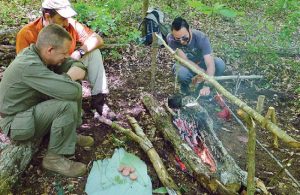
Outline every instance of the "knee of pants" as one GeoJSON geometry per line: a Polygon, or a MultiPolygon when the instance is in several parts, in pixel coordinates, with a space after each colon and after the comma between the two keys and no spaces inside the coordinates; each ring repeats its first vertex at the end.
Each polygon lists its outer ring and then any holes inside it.
{"type": "Polygon", "coordinates": [[[99,49],[95,49],[89,52],[85,55],[83,57],[81,60],[84,61],[88,59],[88,58],[92,58],[97,57],[95,58],[99,57],[97,58],[101,57],[102,59],[102,57],[101,53],[99,49]]]}
{"type": "Polygon", "coordinates": [[[81,60],[84,65],[88,68],[88,74],[94,74],[99,71],[99,67],[101,71],[104,69],[103,65],[103,61],[101,53],[99,49],[96,49],[86,54],[81,60]]]}
{"type": "Polygon", "coordinates": [[[187,83],[186,84],[190,83],[192,78],[195,74],[194,74],[187,68],[183,66],[176,64],[173,66],[173,70],[176,75],[177,73],[178,80],[183,83],[187,83]]]}
{"type": "Polygon", "coordinates": [[[73,118],[76,119],[78,114],[78,103],[74,101],[61,101],[60,104],[60,108],[62,109],[61,113],[62,115],[67,114],[75,117],[73,118]]]}
{"type": "Polygon", "coordinates": [[[224,61],[220,58],[216,58],[214,59],[215,63],[215,76],[222,76],[225,70],[225,65],[224,61]]]}

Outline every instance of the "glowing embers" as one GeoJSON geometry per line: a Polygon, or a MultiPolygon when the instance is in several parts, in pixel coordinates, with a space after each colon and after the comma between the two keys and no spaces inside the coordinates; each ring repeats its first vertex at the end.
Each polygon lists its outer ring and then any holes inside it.
{"type": "Polygon", "coordinates": [[[216,171],[216,164],[212,154],[211,153],[205,143],[204,140],[201,135],[199,135],[197,130],[197,126],[195,122],[191,122],[189,123],[185,120],[180,118],[176,118],[172,121],[177,128],[182,139],[186,141],[188,144],[202,161],[203,163],[207,164],[210,168],[211,173],[216,171]]]}

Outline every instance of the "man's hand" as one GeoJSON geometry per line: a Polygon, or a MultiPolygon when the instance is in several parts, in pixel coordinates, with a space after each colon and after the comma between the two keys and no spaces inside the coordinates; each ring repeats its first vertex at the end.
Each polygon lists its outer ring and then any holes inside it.
{"type": "Polygon", "coordinates": [[[197,75],[193,77],[192,80],[192,84],[195,85],[204,81],[204,80],[203,76],[199,75],[197,75]]]}
{"type": "Polygon", "coordinates": [[[206,86],[202,88],[199,93],[201,96],[206,96],[210,94],[210,88],[206,86]]]}
{"type": "Polygon", "coordinates": [[[77,50],[76,50],[69,56],[72,58],[76,60],[79,60],[81,57],[80,52],[77,50]]]}

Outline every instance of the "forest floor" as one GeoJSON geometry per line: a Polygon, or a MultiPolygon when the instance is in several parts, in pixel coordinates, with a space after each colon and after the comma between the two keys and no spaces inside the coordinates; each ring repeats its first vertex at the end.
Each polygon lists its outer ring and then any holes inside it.
{"type": "MultiPolygon", "coordinates": [[[[149,47],[133,45],[127,48],[118,49],[121,55],[119,60],[104,57],[104,63],[108,79],[110,94],[108,98],[108,106],[119,115],[117,122],[125,127],[129,127],[125,118],[125,114],[132,114],[133,110],[142,110],[143,106],[140,100],[141,92],[150,92],[151,66],[151,51],[149,47]]],[[[265,89],[266,80],[248,80],[242,81],[236,96],[245,102],[251,107],[255,109],[258,95],[265,95],[266,99],[263,116],[269,106],[275,107],[279,127],[283,129],[296,140],[300,141],[300,114],[294,103],[300,98],[293,93],[289,93],[284,89],[275,67],[266,72],[258,72],[257,64],[244,69],[239,60],[233,61],[226,59],[226,55],[221,48],[223,42],[219,42],[216,48],[220,48],[218,53],[226,62],[226,68],[225,75],[240,75],[261,74],[270,77],[274,77],[273,82],[268,84],[272,88],[265,89]]],[[[148,157],[137,144],[124,135],[99,122],[88,109],[90,102],[90,97],[85,97],[83,103],[85,112],[82,126],[78,129],[78,133],[94,136],[95,144],[90,150],[86,151],[79,147],[76,148],[76,153],[73,159],[86,163],[90,169],[93,161],[109,158],[113,155],[115,149],[122,147],[141,158],[147,165],[148,173],[151,178],[153,189],[163,187],[148,157]]],[[[42,145],[24,173],[20,175],[20,179],[13,190],[13,194],[85,194],[84,190],[88,175],[77,178],[67,178],[44,170],[41,165],[42,159],[46,151],[48,141],[46,137],[42,145]]],[[[171,176],[182,190],[183,194],[192,195],[209,193],[191,176],[181,171],[174,160],[174,150],[170,143],[165,140],[155,125],[149,114],[144,109],[136,118],[162,159],[171,176]]],[[[201,97],[199,103],[207,109],[214,121],[214,129],[228,151],[242,169],[246,170],[247,134],[233,117],[228,122],[217,117],[218,106],[215,102],[201,97]]],[[[300,190],[287,175],[261,147],[256,145],[256,176],[261,179],[272,194],[300,194],[300,190]]],[[[300,182],[300,151],[292,149],[280,141],[279,149],[273,149],[272,144],[273,137],[270,132],[257,126],[257,140],[275,156],[280,163],[284,165],[295,178],[300,182]]],[[[160,48],[157,60],[157,68],[155,88],[153,95],[162,105],[169,96],[179,91],[174,89],[174,77],[171,68],[174,61],[165,48],[160,48]]],[[[231,45],[235,43],[243,44],[239,37],[233,41],[227,34],[238,34],[239,27],[216,23],[212,34],[225,40],[231,45]]],[[[235,79],[220,83],[228,90],[233,93],[236,85],[235,79]]],[[[3,62],[0,62],[0,80],[4,71],[3,62]]],[[[226,102],[235,113],[237,107],[229,102],[226,102]]],[[[199,26],[199,21],[194,21],[193,26],[199,26]]],[[[300,61],[300,55],[294,59],[300,61]]],[[[105,50],[108,54],[111,50],[105,50]]],[[[211,94],[216,95],[215,90],[211,94]]],[[[213,43],[217,41],[212,38],[213,43]]]]}
{"type": "MultiPolygon", "coordinates": [[[[140,96],[142,92],[150,92],[151,67],[150,48],[132,45],[128,48],[121,49],[122,59],[118,61],[105,60],[105,67],[107,72],[110,91],[108,102],[110,108],[119,114],[118,123],[128,128],[124,115],[141,108],[140,96]]],[[[153,167],[147,156],[138,145],[122,134],[115,131],[110,127],[99,122],[88,110],[90,98],[86,97],[84,101],[85,114],[83,124],[77,131],[82,134],[94,136],[95,145],[89,152],[77,147],[74,159],[86,163],[91,168],[92,161],[111,157],[115,149],[121,147],[138,156],[147,164],[148,173],[152,180],[153,190],[162,186],[153,167]]],[[[79,178],[68,178],[48,172],[41,167],[42,157],[46,151],[47,139],[45,139],[41,148],[33,159],[25,172],[20,176],[20,180],[13,190],[14,194],[62,194],[84,194],[87,175],[79,178]]],[[[270,106],[274,106],[276,110],[279,126],[287,130],[288,134],[299,140],[299,117],[292,111],[293,107],[289,106],[291,101],[294,97],[275,90],[267,90],[260,88],[261,80],[243,81],[236,95],[252,107],[255,108],[258,95],[266,95],[265,110],[270,106]]],[[[156,128],[149,114],[145,111],[138,115],[137,119],[162,159],[170,174],[185,194],[202,194],[207,193],[193,177],[181,171],[176,165],[174,158],[174,151],[171,145],[163,139],[162,135],[156,128]]],[[[245,170],[246,166],[247,134],[234,118],[229,121],[225,121],[217,117],[218,107],[215,102],[200,98],[200,104],[206,108],[214,120],[214,128],[228,151],[234,158],[239,166],[245,170]]],[[[256,176],[263,180],[269,190],[273,194],[300,194],[299,189],[276,163],[257,145],[256,156],[256,176]]],[[[280,149],[272,149],[272,134],[266,130],[257,128],[257,138],[290,172],[296,179],[300,181],[300,152],[292,149],[280,142],[280,149]]],[[[165,49],[159,49],[159,54],[157,60],[157,70],[154,96],[163,104],[170,95],[174,94],[174,77],[171,70],[173,60],[165,49]]],[[[235,80],[221,82],[225,88],[233,93],[235,86],[235,80]]],[[[232,75],[230,64],[228,65],[226,75],[232,75]]],[[[235,112],[235,106],[227,102],[231,109],[235,112]]]]}

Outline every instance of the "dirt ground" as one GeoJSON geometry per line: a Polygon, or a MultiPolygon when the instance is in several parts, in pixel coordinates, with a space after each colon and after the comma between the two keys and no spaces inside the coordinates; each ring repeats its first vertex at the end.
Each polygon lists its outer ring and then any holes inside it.
{"type": "MultiPolygon", "coordinates": [[[[123,56],[119,61],[105,59],[105,65],[108,76],[110,91],[108,104],[112,110],[119,114],[118,123],[125,127],[128,127],[124,116],[134,109],[140,109],[142,106],[139,99],[141,92],[150,92],[151,64],[149,48],[131,45],[128,49],[119,49],[123,56]]],[[[85,110],[84,121],[78,132],[95,138],[95,146],[89,152],[77,147],[74,159],[86,163],[91,168],[92,161],[111,157],[115,148],[123,147],[128,151],[140,157],[147,165],[148,173],[151,178],[153,190],[162,186],[147,156],[138,145],[127,137],[94,119],[92,113],[88,112],[89,98],[84,98],[84,105],[85,110]]],[[[37,153],[13,190],[13,194],[85,194],[84,189],[88,175],[78,178],[67,178],[43,170],[41,166],[42,157],[46,151],[47,139],[45,139],[38,153],[37,153]]],[[[254,109],[258,95],[262,94],[266,96],[265,108],[272,105],[276,109],[279,126],[296,139],[300,141],[299,126],[299,115],[295,116],[291,109],[290,100],[294,97],[274,91],[261,89],[259,80],[253,81],[243,81],[236,95],[254,109]]],[[[153,144],[163,161],[169,172],[184,194],[209,194],[193,177],[183,172],[176,166],[174,158],[174,151],[170,143],[164,140],[161,133],[156,129],[150,116],[147,112],[142,112],[136,118],[153,144]]],[[[223,143],[242,169],[246,169],[247,134],[234,118],[229,121],[225,121],[217,117],[218,107],[215,102],[204,99],[200,99],[201,104],[206,107],[214,120],[214,128],[223,143]]],[[[273,194],[299,194],[300,191],[283,170],[257,145],[256,156],[256,176],[263,180],[269,191],[273,194]]],[[[290,172],[296,179],[300,181],[300,152],[290,148],[280,142],[280,148],[276,150],[272,148],[272,134],[266,130],[261,129],[257,127],[257,138],[290,172]]],[[[165,49],[160,49],[157,60],[158,64],[154,96],[162,103],[167,97],[174,93],[174,78],[171,71],[173,61],[165,49]]],[[[235,86],[235,81],[221,82],[231,93],[235,86]]],[[[231,109],[235,112],[235,106],[227,102],[231,109]]],[[[232,73],[227,71],[226,74],[230,75],[232,73]]],[[[233,68],[229,66],[228,70],[233,68]]]]}

